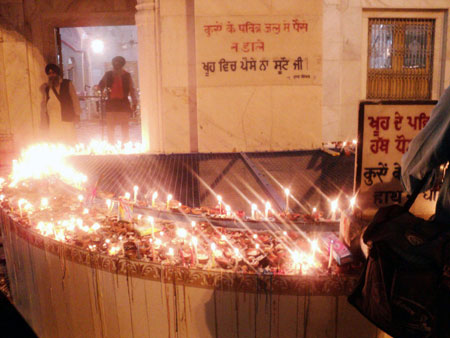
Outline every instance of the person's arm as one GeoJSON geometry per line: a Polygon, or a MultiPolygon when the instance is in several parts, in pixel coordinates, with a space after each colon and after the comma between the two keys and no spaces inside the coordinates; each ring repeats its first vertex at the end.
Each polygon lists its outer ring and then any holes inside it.
{"type": "Polygon", "coordinates": [[[72,82],[70,80],[69,85],[69,91],[73,106],[74,111],[77,116],[79,117],[81,114],[81,109],[79,99],[75,89],[72,82]]]}
{"type": "Polygon", "coordinates": [[[98,88],[102,93],[103,91],[106,86],[106,74],[107,74],[106,72],[100,81],[97,86],[98,86],[98,88]]]}
{"type": "MultiPolygon", "coordinates": [[[[449,161],[450,147],[450,87],[448,87],[431,113],[431,117],[427,124],[410,143],[408,151],[404,155],[402,159],[402,183],[405,189],[408,193],[412,193],[414,189],[429,171],[438,170],[440,165],[449,161]]],[[[430,178],[422,190],[426,190],[433,186],[436,176],[436,171],[430,178]]]]}

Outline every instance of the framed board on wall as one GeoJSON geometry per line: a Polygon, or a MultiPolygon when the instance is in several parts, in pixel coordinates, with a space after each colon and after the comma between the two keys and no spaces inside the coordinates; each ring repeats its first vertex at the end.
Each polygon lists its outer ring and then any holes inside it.
{"type": "MultiPolygon", "coordinates": [[[[358,197],[358,205],[362,208],[362,219],[370,219],[380,207],[391,205],[397,203],[402,204],[406,201],[407,195],[404,191],[401,182],[401,162],[403,154],[408,150],[409,143],[426,124],[437,101],[429,100],[425,101],[361,101],[359,108],[358,131],[358,145],[355,172],[355,192],[358,197]]],[[[432,190],[420,194],[411,210],[415,215],[427,218],[434,214],[438,191],[432,190]]]]}

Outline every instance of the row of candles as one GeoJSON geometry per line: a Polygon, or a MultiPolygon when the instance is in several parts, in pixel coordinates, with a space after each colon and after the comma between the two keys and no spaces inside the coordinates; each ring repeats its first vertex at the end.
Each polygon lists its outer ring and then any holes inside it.
{"type": "MultiPolygon", "coordinates": [[[[87,234],[93,234],[98,231],[102,226],[98,223],[94,223],[90,226],[84,223],[81,218],[72,217],[68,220],[56,221],[38,221],[36,227],[40,234],[53,238],[58,241],[64,242],[71,238],[76,231],[81,231],[87,234]]],[[[319,266],[316,260],[316,254],[318,250],[317,240],[310,241],[312,255],[298,250],[290,250],[292,262],[292,269],[296,274],[301,273],[305,273],[309,270],[319,266]]],[[[151,216],[146,219],[151,226],[151,234],[149,241],[153,252],[152,256],[156,257],[155,250],[159,250],[163,247],[167,249],[166,253],[169,263],[172,263],[176,254],[174,248],[162,241],[163,233],[159,232],[160,238],[157,238],[155,232],[155,219],[151,216]]],[[[183,227],[179,227],[176,231],[176,238],[187,243],[192,247],[193,257],[193,264],[198,265],[199,262],[198,258],[199,238],[193,234],[196,227],[196,222],[191,222],[191,233],[183,227]]],[[[108,245],[108,253],[111,255],[118,255],[125,252],[123,247],[124,243],[124,238],[119,236],[119,242],[113,243],[112,239],[106,239],[104,245],[108,245]]],[[[216,243],[212,242],[208,245],[210,249],[209,268],[217,268],[216,259],[224,254],[218,247],[216,243]]],[[[19,207],[20,212],[26,212],[30,217],[35,209],[35,207],[25,199],[19,199],[17,203],[19,207]]],[[[236,268],[239,261],[246,259],[237,247],[232,247],[234,254],[236,268]]],[[[38,209],[43,210],[51,210],[49,199],[44,197],[41,201],[40,205],[38,209]]],[[[255,249],[259,250],[258,236],[255,232],[252,236],[255,243],[254,245],[255,249]]],[[[223,234],[220,239],[229,243],[228,238],[223,234]]],[[[96,250],[96,245],[92,244],[88,246],[90,250],[96,250]]],[[[143,220],[141,215],[138,216],[138,222],[143,220]]],[[[287,233],[283,232],[284,237],[287,237],[287,233]]],[[[81,200],[80,195],[77,199],[81,200]]],[[[332,254],[330,251],[330,258],[332,254]]]]}
{"type": "MultiPolygon", "coordinates": [[[[217,195],[218,206],[219,214],[224,214],[228,217],[233,217],[232,211],[230,206],[223,203],[222,195],[217,195]]],[[[339,199],[335,199],[330,201],[331,220],[336,222],[339,209],[339,199]]],[[[253,203],[251,205],[251,220],[259,220],[261,214],[257,204],[253,203]]],[[[288,214],[290,210],[289,204],[291,193],[289,188],[284,188],[285,198],[285,213],[288,214]]],[[[265,202],[264,219],[268,220],[272,211],[271,202],[265,202]]],[[[151,196],[151,206],[155,208],[158,197],[158,192],[155,190],[151,196]]],[[[349,207],[352,213],[356,205],[356,196],[353,196],[349,202],[349,207]]],[[[138,195],[139,188],[136,184],[133,188],[133,202],[136,203],[138,195]]],[[[166,201],[166,209],[170,210],[170,204],[173,199],[173,195],[168,193],[166,201]]],[[[126,192],[123,197],[129,201],[131,197],[130,193],[126,192]]],[[[112,209],[112,201],[107,199],[108,209],[112,209]]],[[[312,210],[312,215],[317,215],[317,209],[315,206],[312,210]]]]}

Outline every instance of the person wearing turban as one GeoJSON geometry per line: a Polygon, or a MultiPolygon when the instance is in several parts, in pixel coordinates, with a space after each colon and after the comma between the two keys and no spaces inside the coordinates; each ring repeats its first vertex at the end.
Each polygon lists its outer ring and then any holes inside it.
{"type": "Polygon", "coordinates": [[[71,81],[67,79],[63,79],[60,68],[55,64],[50,63],[45,68],[45,72],[48,77],[48,82],[43,85],[44,100],[43,101],[43,114],[46,121],[48,141],[63,143],[72,145],[77,142],[75,123],[79,121],[81,112],[79,100],[75,89],[71,81]]]}

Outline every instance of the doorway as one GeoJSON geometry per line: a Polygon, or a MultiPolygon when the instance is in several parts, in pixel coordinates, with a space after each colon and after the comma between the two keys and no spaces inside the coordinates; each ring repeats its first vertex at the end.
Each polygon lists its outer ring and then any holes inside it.
{"type": "MultiPolygon", "coordinates": [[[[105,105],[105,100],[107,96],[104,90],[103,97],[97,87],[106,72],[112,70],[111,60],[116,56],[121,56],[125,58],[126,62],[124,70],[130,73],[137,97],[137,106],[130,114],[128,123],[131,142],[141,142],[141,119],[139,102],[138,53],[137,28],[133,25],[119,25],[113,26],[63,27],[54,29],[57,47],[57,60],[63,72],[63,77],[72,81],[78,96],[82,112],[80,117],[80,121],[77,125],[77,132],[78,142],[87,143],[94,139],[107,141],[107,133],[105,105]]],[[[117,124],[115,131],[115,139],[122,141],[122,131],[117,124]]]]}

